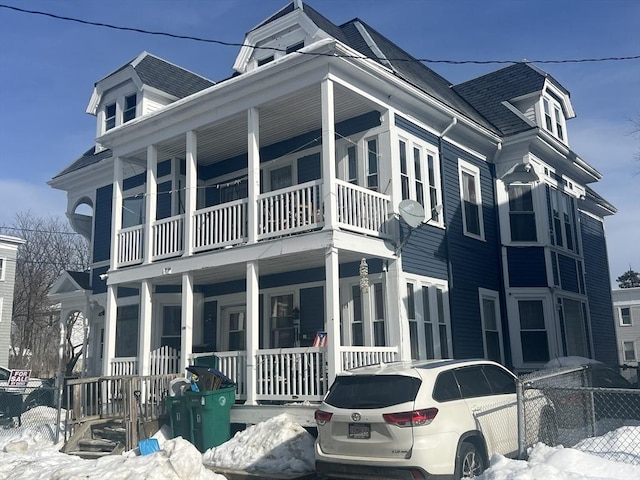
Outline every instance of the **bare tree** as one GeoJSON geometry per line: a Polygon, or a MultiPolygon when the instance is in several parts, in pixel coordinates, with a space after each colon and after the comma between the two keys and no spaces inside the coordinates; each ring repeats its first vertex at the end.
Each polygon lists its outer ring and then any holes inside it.
{"type": "MultiPolygon", "coordinates": [[[[69,224],[64,220],[54,217],[45,218],[33,216],[30,212],[16,214],[13,224],[9,226],[0,226],[0,232],[25,239],[26,243],[19,247],[17,259],[11,334],[11,346],[12,368],[30,368],[37,374],[56,372],[57,368],[59,329],[59,312],[56,305],[52,305],[47,296],[52,286],[63,270],[85,271],[89,265],[89,248],[85,239],[71,230],[69,224]]],[[[65,355],[68,360],[73,358],[77,352],[73,351],[65,355]]],[[[77,322],[76,315],[71,318],[67,322],[77,322]]]]}

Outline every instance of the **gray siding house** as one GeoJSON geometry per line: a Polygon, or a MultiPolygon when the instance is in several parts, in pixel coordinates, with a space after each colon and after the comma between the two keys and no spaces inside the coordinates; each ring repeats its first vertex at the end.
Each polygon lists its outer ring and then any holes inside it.
{"type": "Polygon", "coordinates": [[[13,301],[15,285],[16,265],[17,254],[19,246],[27,242],[23,239],[16,237],[4,235],[0,235],[0,365],[8,367],[11,342],[11,330],[13,301]]]}

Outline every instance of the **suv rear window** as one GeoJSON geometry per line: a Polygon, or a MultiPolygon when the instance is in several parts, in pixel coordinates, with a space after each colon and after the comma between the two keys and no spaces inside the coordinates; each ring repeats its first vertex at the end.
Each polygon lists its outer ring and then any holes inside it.
{"type": "Polygon", "coordinates": [[[352,376],[337,376],[324,402],[338,408],[356,408],[367,409],[382,408],[402,403],[414,401],[421,383],[420,379],[413,377],[398,375],[356,375],[352,376]]]}

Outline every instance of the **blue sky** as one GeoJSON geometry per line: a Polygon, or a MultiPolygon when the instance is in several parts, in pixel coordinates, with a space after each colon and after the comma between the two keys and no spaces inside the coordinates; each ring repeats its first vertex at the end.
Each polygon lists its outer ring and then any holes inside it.
{"type": "MultiPolygon", "coordinates": [[[[66,202],[64,193],[52,189],[45,183],[91,146],[95,133],[95,118],[85,113],[94,83],[145,50],[215,81],[229,76],[238,48],[134,33],[77,24],[0,8],[0,224],[10,224],[17,212],[29,211],[37,215],[64,216],[66,202]]],[[[640,55],[640,0],[309,0],[309,4],[338,25],[357,16],[416,57],[451,60],[556,60],[640,55]]],[[[640,137],[631,135],[632,119],[640,120],[640,60],[618,62],[537,64],[569,89],[577,117],[568,123],[570,146],[605,177],[592,187],[618,208],[618,214],[605,220],[612,282],[630,266],[640,272],[640,162],[633,157],[640,154],[640,137]]],[[[286,4],[286,0],[113,0],[107,1],[75,0],[0,0],[1,4],[112,24],[241,43],[246,32],[286,4]]],[[[501,65],[428,65],[455,84],[496,69],[501,65]]]]}

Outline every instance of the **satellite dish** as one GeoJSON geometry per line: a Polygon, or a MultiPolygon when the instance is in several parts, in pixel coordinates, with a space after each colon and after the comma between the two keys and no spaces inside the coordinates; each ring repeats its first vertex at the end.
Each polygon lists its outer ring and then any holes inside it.
{"type": "Polygon", "coordinates": [[[402,218],[410,227],[415,228],[424,223],[425,213],[424,209],[421,204],[414,200],[407,199],[400,202],[398,207],[399,213],[402,218]]]}

